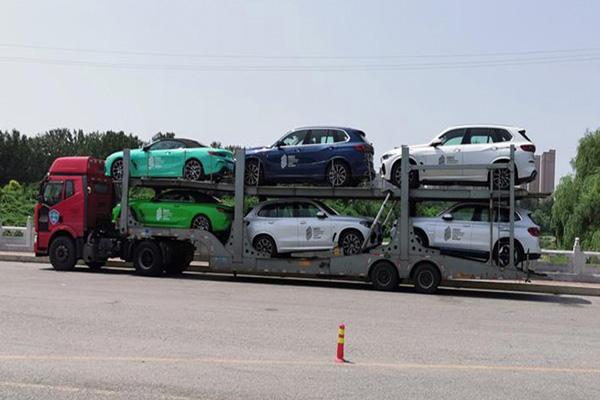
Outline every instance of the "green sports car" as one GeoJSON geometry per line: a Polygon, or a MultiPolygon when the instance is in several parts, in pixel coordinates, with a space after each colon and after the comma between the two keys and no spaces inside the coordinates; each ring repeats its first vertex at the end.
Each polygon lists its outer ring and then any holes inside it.
{"type": "MultiPolygon", "coordinates": [[[[233,172],[234,166],[233,152],[225,149],[207,147],[191,139],[169,138],[156,141],[139,149],[130,150],[130,177],[182,178],[194,181],[210,180],[216,181],[233,172]]],[[[106,176],[111,176],[116,180],[121,180],[123,172],[123,151],[112,153],[106,160],[105,170],[106,176]]]]}
{"type": "MultiPolygon", "coordinates": [[[[150,200],[130,200],[130,205],[133,216],[138,222],[150,226],[176,228],[189,228],[207,230],[224,239],[229,230],[233,216],[233,208],[224,204],[218,199],[212,196],[195,191],[179,189],[160,191],[150,200]]],[[[120,215],[121,206],[117,205],[113,210],[113,220],[116,222],[120,215]]]]}

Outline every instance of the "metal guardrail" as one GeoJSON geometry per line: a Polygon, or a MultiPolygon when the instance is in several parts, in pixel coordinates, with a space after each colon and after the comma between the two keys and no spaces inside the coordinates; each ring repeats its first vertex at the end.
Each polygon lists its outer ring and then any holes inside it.
{"type": "Polygon", "coordinates": [[[3,226],[0,221],[0,251],[31,252],[33,251],[34,233],[32,218],[28,217],[25,227],[11,226],[3,226]]]}

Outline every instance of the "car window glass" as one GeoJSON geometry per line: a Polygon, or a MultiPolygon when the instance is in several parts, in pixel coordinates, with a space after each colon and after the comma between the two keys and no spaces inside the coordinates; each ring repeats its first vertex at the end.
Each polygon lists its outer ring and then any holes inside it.
{"type": "Polygon", "coordinates": [[[65,183],[65,199],[70,197],[73,196],[74,192],[74,184],[73,180],[67,180],[65,183]]]}
{"type": "Polygon", "coordinates": [[[474,206],[463,206],[465,207],[460,207],[456,209],[452,212],[453,220],[462,221],[472,221],[474,216],[475,208],[474,206]]]}
{"type": "Polygon", "coordinates": [[[294,204],[286,203],[282,204],[279,204],[277,208],[277,217],[280,218],[293,218],[294,216],[294,204]]]}
{"type": "Polygon", "coordinates": [[[164,140],[157,142],[150,147],[151,150],[163,150],[174,149],[183,148],[185,147],[183,143],[175,140],[164,140]]]}
{"type": "Polygon", "coordinates": [[[258,215],[258,216],[262,217],[271,218],[275,218],[277,213],[276,212],[276,204],[269,204],[264,206],[259,210],[258,215]]]}
{"type": "Polygon", "coordinates": [[[336,143],[338,143],[343,142],[347,140],[347,136],[345,132],[340,130],[332,130],[331,129],[330,134],[333,138],[333,142],[336,143]]]}
{"type": "Polygon", "coordinates": [[[492,143],[491,131],[489,129],[485,128],[474,128],[470,129],[470,144],[479,144],[492,143]]]}
{"type": "Polygon", "coordinates": [[[478,206],[475,211],[475,213],[473,217],[473,221],[482,222],[489,222],[489,210],[487,206],[478,206]]]}
{"type": "Polygon", "coordinates": [[[291,146],[300,145],[303,141],[306,135],[306,131],[295,131],[297,132],[293,132],[286,136],[281,140],[281,145],[286,146],[291,146]]]}
{"type": "Polygon", "coordinates": [[[300,218],[317,218],[317,214],[320,210],[321,211],[318,207],[313,204],[309,203],[297,203],[297,216],[300,218]]]}
{"type": "Polygon", "coordinates": [[[312,129],[306,137],[303,144],[321,144],[334,143],[334,136],[330,135],[330,131],[323,129],[312,129]]]}
{"type": "MultiPolygon", "coordinates": [[[[494,221],[496,222],[505,223],[509,223],[509,211],[507,208],[503,208],[499,210],[497,209],[498,208],[494,209],[494,221]]],[[[519,214],[515,213],[514,214],[514,220],[515,222],[520,220],[519,214]]]]}
{"type": "Polygon", "coordinates": [[[63,182],[58,182],[48,182],[45,186],[43,196],[44,204],[49,205],[47,206],[52,206],[56,204],[62,200],[63,188],[63,182]]]}
{"type": "Polygon", "coordinates": [[[463,137],[464,137],[465,129],[456,129],[451,131],[450,131],[445,134],[440,138],[442,142],[442,146],[458,145],[462,143],[463,137]]]}
{"type": "Polygon", "coordinates": [[[495,143],[496,142],[506,142],[511,141],[512,137],[509,132],[503,129],[494,129],[495,133],[493,137],[495,143]]]}

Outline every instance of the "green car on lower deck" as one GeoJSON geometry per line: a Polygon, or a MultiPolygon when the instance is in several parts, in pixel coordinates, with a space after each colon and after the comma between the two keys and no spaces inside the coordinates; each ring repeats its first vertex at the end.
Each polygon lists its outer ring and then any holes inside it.
{"type": "MultiPolygon", "coordinates": [[[[145,225],[159,227],[208,230],[223,239],[229,231],[233,217],[233,208],[224,204],[217,198],[197,191],[178,189],[159,191],[151,200],[130,200],[129,204],[134,218],[139,222],[145,225]]],[[[121,208],[120,204],[113,208],[113,221],[117,221],[120,215],[121,208]]]]}

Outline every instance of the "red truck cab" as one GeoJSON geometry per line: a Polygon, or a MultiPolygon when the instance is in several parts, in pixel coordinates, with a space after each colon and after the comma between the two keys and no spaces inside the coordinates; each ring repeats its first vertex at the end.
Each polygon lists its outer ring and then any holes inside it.
{"type": "Polygon", "coordinates": [[[34,247],[36,255],[49,255],[53,265],[64,266],[66,270],[72,268],[75,264],[76,260],[82,257],[83,244],[92,231],[111,224],[111,214],[113,203],[113,189],[111,179],[104,174],[104,161],[90,157],[63,157],[55,160],[40,186],[40,190],[34,216],[35,228],[37,235],[34,247]]]}

